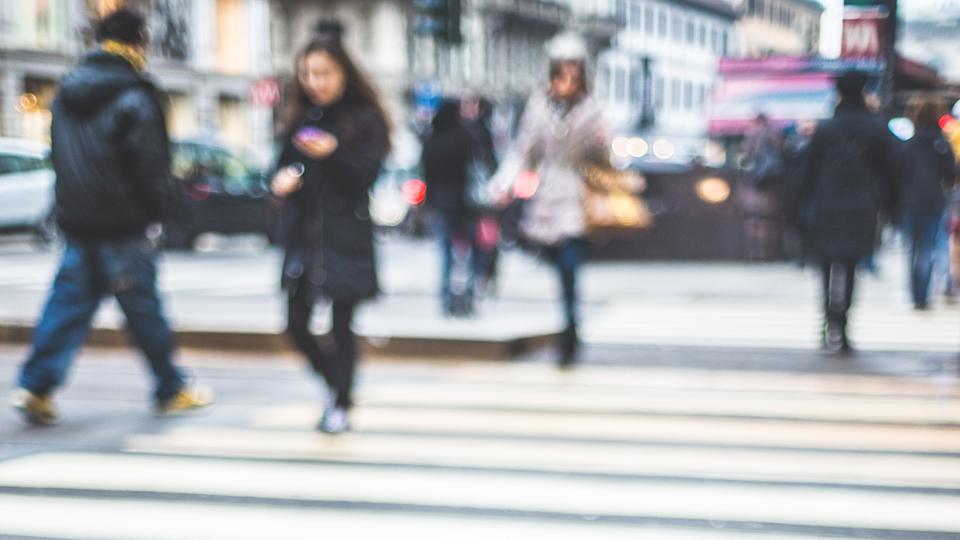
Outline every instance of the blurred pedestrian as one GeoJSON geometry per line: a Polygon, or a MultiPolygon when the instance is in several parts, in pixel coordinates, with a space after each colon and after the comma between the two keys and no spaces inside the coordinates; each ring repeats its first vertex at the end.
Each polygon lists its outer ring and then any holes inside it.
{"type": "Polygon", "coordinates": [[[896,142],[881,116],[869,111],[863,98],[867,78],[863,73],[849,72],[837,78],[837,88],[840,98],[834,117],[818,126],[811,142],[796,204],[804,211],[793,210],[804,218],[803,227],[812,256],[822,265],[824,324],[821,336],[824,348],[831,352],[850,352],[852,347],[847,334],[848,312],[852,305],[857,261],[871,254],[874,249],[879,215],[884,212],[891,216],[898,198],[899,179],[896,142]]]}
{"type": "Polygon", "coordinates": [[[432,121],[431,132],[424,142],[422,154],[422,168],[427,188],[427,203],[437,212],[441,247],[441,283],[440,290],[442,305],[445,314],[453,316],[465,316],[473,313],[476,266],[476,210],[468,204],[467,186],[470,165],[479,144],[461,116],[461,103],[456,100],[448,99],[443,101],[432,121]]]}
{"type": "Polygon", "coordinates": [[[521,175],[524,185],[517,187],[530,198],[524,203],[520,227],[522,242],[537,249],[555,266],[559,274],[562,290],[565,325],[560,338],[557,362],[563,368],[575,363],[578,348],[579,302],[577,287],[578,275],[584,254],[587,229],[583,204],[585,185],[583,170],[588,163],[607,158],[604,127],[600,108],[590,94],[586,65],[587,52],[582,40],[572,34],[562,34],[549,43],[549,77],[546,89],[534,93],[527,102],[516,144],[525,169],[536,175],[521,175]]]}
{"type": "Polygon", "coordinates": [[[287,294],[287,334],[328,386],[327,401],[318,429],[328,433],[339,433],[349,429],[349,411],[353,404],[352,391],[359,349],[351,327],[357,304],[378,294],[378,286],[368,191],[376,180],[390,146],[388,117],[369,78],[359,70],[340,42],[339,33],[317,33],[296,58],[296,82],[285,112],[283,146],[272,182],[273,194],[287,200],[284,209],[289,215],[281,284],[287,294]],[[335,348],[325,348],[310,331],[310,323],[316,302],[322,299],[332,302],[332,335],[335,348]]]}
{"type": "Polygon", "coordinates": [[[802,119],[785,132],[783,151],[785,168],[784,181],[784,208],[787,221],[792,227],[791,233],[785,236],[790,247],[789,255],[797,257],[801,267],[806,265],[809,250],[804,242],[806,236],[803,228],[811,208],[801,208],[798,201],[809,151],[809,146],[817,127],[816,121],[811,119],[802,119]]]}
{"type": "MultiPolygon", "coordinates": [[[[482,188],[490,192],[491,202],[496,188],[492,183],[492,177],[498,166],[498,160],[490,123],[494,106],[486,99],[476,94],[467,94],[461,101],[461,116],[474,141],[473,150],[473,174],[481,174],[487,176],[481,180],[482,188]]],[[[499,260],[500,220],[502,210],[495,204],[489,205],[474,205],[477,213],[474,249],[475,288],[478,295],[483,295],[495,291],[497,265],[499,260]]]]}
{"type": "Polygon", "coordinates": [[[954,185],[956,174],[956,162],[951,148],[944,136],[938,123],[945,110],[937,97],[917,95],[910,99],[906,113],[914,125],[915,135],[905,143],[905,186],[903,216],[903,230],[910,243],[909,262],[910,290],[914,308],[918,310],[927,309],[935,255],[939,236],[945,236],[947,224],[944,219],[947,202],[945,191],[954,185]]]}
{"type": "Polygon", "coordinates": [[[145,74],[147,40],[145,19],[134,10],[119,9],[98,22],[96,33],[98,48],[63,78],[52,108],[52,161],[56,176],[55,217],[66,238],[65,251],[48,300],[34,332],[30,356],[22,366],[13,403],[29,423],[53,424],[59,419],[51,394],[64,382],[75,354],[84,341],[103,296],[113,294],[127,319],[127,327],[146,358],[155,379],[153,397],[157,414],[166,414],[201,408],[213,400],[209,388],[187,385],[184,373],[174,364],[175,340],[164,316],[156,285],[157,244],[147,234],[148,227],[173,215],[178,188],[171,175],[169,142],[156,89],[145,74]]]}
{"type": "Polygon", "coordinates": [[[783,139],[781,131],[773,125],[765,114],[759,113],[748,129],[744,140],[741,159],[743,169],[741,187],[739,191],[738,202],[744,217],[744,237],[746,244],[746,255],[749,260],[770,260],[779,253],[781,228],[780,222],[783,187],[786,172],[786,166],[783,151],[783,139]]]}

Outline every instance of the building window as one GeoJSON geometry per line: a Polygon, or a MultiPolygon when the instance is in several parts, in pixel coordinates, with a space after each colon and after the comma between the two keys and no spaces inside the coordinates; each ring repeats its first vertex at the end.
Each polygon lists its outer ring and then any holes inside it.
{"type": "Polygon", "coordinates": [[[682,87],[680,79],[675,79],[671,81],[670,96],[670,105],[671,109],[678,110],[680,109],[682,103],[681,98],[682,87]]]}
{"type": "Polygon", "coordinates": [[[701,23],[699,26],[699,45],[702,49],[707,47],[707,29],[705,24],[701,23]]]}
{"type": "Polygon", "coordinates": [[[644,10],[644,27],[647,34],[652,36],[655,32],[655,24],[654,11],[651,6],[647,5],[644,10]]]}
{"type": "Polygon", "coordinates": [[[667,15],[666,11],[661,9],[658,15],[658,32],[660,37],[665,39],[667,36],[667,30],[668,26],[667,15]]]}
{"type": "Polygon", "coordinates": [[[694,96],[693,95],[693,86],[691,82],[684,83],[683,93],[684,107],[688,111],[693,109],[694,96]]]}
{"type": "Polygon", "coordinates": [[[757,10],[757,0],[748,0],[747,14],[751,15],[756,14],[757,10]]]}
{"type": "Polygon", "coordinates": [[[716,28],[710,28],[710,46],[712,51],[716,54],[720,54],[720,48],[719,37],[718,32],[716,28]]]}
{"type": "Polygon", "coordinates": [[[721,56],[729,56],[729,31],[722,31],[722,39],[721,56]]]}
{"type": "Polygon", "coordinates": [[[228,73],[241,73],[249,69],[249,37],[246,31],[247,23],[246,3],[241,0],[216,0],[216,33],[217,55],[217,67],[221,70],[228,73]]]}
{"type": "Polygon", "coordinates": [[[688,20],[686,24],[686,42],[691,45],[695,43],[696,33],[696,29],[695,24],[692,20],[688,20]]]}
{"type": "Polygon", "coordinates": [[[672,17],[672,36],[675,41],[682,42],[683,40],[683,20],[680,14],[675,12],[672,17]]]}
{"type": "Polygon", "coordinates": [[[665,102],[664,98],[665,84],[663,77],[658,76],[653,79],[652,103],[655,108],[659,110],[663,108],[665,102]]]}
{"type": "Polygon", "coordinates": [[[627,102],[627,69],[621,66],[617,66],[615,69],[615,92],[614,101],[617,103],[623,103],[627,102]]]}
{"type": "Polygon", "coordinates": [[[641,6],[638,0],[633,0],[630,5],[629,16],[629,25],[631,29],[638,31],[642,30],[642,17],[643,15],[641,6]]]}

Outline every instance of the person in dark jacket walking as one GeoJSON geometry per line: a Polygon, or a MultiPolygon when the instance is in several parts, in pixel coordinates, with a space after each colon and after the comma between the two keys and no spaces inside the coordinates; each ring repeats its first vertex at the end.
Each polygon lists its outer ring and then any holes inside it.
{"type": "Polygon", "coordinates": [[[378,286],[368,192],[376,180],[390,146],[388,120],[375,89],[345,51],[337,33],[316,35],[296,58],[297,81],[287,112],[284,142],[272,183],[273,194],[286,199],[285,211],[289,212],[282,280],[288,303],[287,333],[329,388],[328,401],[318,428],[326,433],[339,433],[349,429],[348,412],[352,405],[352,389],[359,350],[351,326],[357,304],[378,294],[378,286]],[[315,303],[322,298],[331,301],[334,350],[326,350],[311,332],[309,326],[315,303]]]}
{"type": "Polygon", "coordinates": [[[56,176],[55,217],[66,238],[65,251],[51,293],[34,333],[31,354],[21,368],[14,404],[29,423],[50,425],[58,420],[51,393],[63,384],[76,351],[84,341],[97,308],[105,295],[113,294],[125,314],[131,334],[146,357],[156,380],[154,395],[157,412],[163,414],[198,408],[211,403],[213,393],[205,387],[187,387],[184,373],[173,364],[174,342],[156,290],[156,245],[146,235],[147,227],[172,215],[177,187],[171,175],[169,145],[162,112],[154,87],[145,75],[145,20],[133,10],[120,9],[102,20],[97,27],[98,48],[64,77],[52,108],[52,160],[56,176]]]}
{"type": "Polygon", "coordinates": [[[944,111],[936,98],[915,96],[908,104],[907,112],[915,127],[915,135],[905,143],[905,196],[903,218],[904,233],[909,239],[911,248],[909,253],[910,287],[914,308],[920,310],[928,309],[928,298],[937,240],[946,206],[945,189],[954,185],[957,170],[954,155],[939,126],[938,122],[944,111]]]}
{"type": "Polygon", "coordinates": [[[431,132],[424,144],[422,154],[422,168],[427,186],[427,202],[437,212],[440,227],[442,266],[441,271],[441,297],[443,309],[446,315],[463,316],[472,314],[475,277],[475,247],[476,212],[467,203],[468,168],[477,146],[475,137],[461,117],[460,103],[455,100],[444,100],[433,119],[431,132]]]}
{"type": "Polygon", "coordinates": [[[794,214],[802,217],[802,226],[811,254],[821,264],[825,321],[822,336],[823,347],[832,352],[848,352],[852,349],[847,333],[848,312],[852,304],[857,261],[873,253],[880,213],[892,215],[898,198],[899,184],[896,142],[880,115],[868,111],[864,97],[866,75],[850,71],[837,79],[837,89],[841,100],[832,119],[824,122],[818,127],[810,143],[798,197],[795,203],[799,205],[794,214]]]}

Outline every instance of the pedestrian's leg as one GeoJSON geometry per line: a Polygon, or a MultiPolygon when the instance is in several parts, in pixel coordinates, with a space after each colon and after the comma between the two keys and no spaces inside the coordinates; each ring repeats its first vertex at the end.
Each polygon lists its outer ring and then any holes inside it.
{"type": "Polygon", "coordinates": [[[918,220],[917,230],[915,231],[914,264],[914,302],[917,307],[926,307],[928,303],[930,285],[933,268],[936,245],[937,228],[940,221],[938,216],[924,216],[918,220]]]}
{"type": "Polygon", "coordinates": [[[298,350],[305,356],[314,372],[323,377],[331,391],[335,391],[337,377],[331,355],[325,352],[320,345],[317,339],[310,330],[310,322],[312,318],[314,303],[307,293],[304,287],[293,284],[294,288],[287,297],[287,325],[286,332],[298,350]]]}
{"type": "Polygon", "coordinates": [[[154,399],[159,403],[165,402],[180,392],[185,384],[185,377],[174,363],[175,342],[173,334],[163,312],[163,306],[156,287],[156,248],[138,240],[119,244],[106,245],[97,250],[107,274],[108,285],[125,315],[130,333],[144,354],[155,379],[154,399]]]}
{"type": "Polygon", "coordinates": [[[852,348],[848,336],[847,330],[849,319],[849,312],[852,307],[855,290],[857,261],[849,261],[844,264],[843,271],[845,275],[844,279],[843,308],[841,319],[842,343],[842,349],[848,351],[852,348]]]}
{"type": "Polygon", "coordinates": [[[441,227],[440,236],[441,258],[441,275],[440,292],[442,304],[445,313],[449,314],[452,310],[451,299],[451,277],[453,261],[453,233],[451,220],[445,217],[440,217],[440,223],[441,227]]]}
{"type": "Polygon", "coordinates": [[[39,321],[34,331],[30,355],[21,368],[18,385],[38,395],[45,396],[63,384],[76,351],[83,343],[88,333],[93,318],[103,294],[103,285],[89,249],[77,243],[68,240],[59,270],[53,284],[51,292],[39,321]]]}
{"type": "Polygon", "coordinates": [[[564,313],[566,325],[561,337],[559,362],[561,366],[570,366],[574,361],[579,342],[577,326],[579,321],[578,310],[577,277],[582,256],[582,243],[575,238],[566,242],[560,249],[557,255],[557,261],[562,285],[564,313]]]}
{"type": "Polygon", "coordinates": [[[358,349],[356,339],[352,329],[352,325],[356,304],[352,302],[336,301],[333,305],[333,316],[332,332],[337,348],[336,361],[337,381],[336,388],[336,406],[348,409],[352,406],[352,392],[358,356],[358,349]]]}

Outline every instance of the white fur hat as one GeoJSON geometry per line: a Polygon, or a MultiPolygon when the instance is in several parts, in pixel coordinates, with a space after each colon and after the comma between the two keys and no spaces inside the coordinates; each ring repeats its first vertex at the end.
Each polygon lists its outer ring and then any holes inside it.
{"type": "Polygon", "coordinates": [[[550,60],[578,60],[585,61],[588,57],[588,53],[587,46],[584,39],[577,33],[568,31],[559,34],[550,39],[545,46],[546,52],[550,60]]]}

